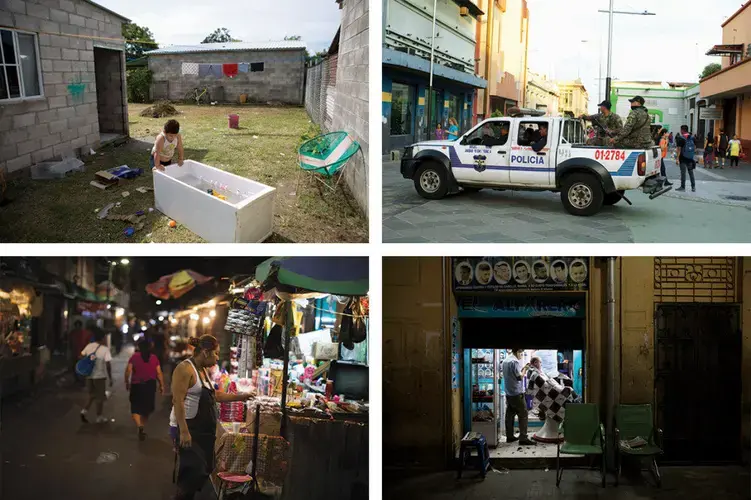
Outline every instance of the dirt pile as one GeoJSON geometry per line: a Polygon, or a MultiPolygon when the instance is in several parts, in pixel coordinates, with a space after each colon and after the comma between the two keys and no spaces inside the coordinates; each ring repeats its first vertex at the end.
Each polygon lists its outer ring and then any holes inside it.
{"type": "Polygon", "coordinates": [[[175,107],[171,103],[167,101],[159,101],[143,110],[140,114],[140,116],[147,117],[158,118],[178,115],[179,113],[175,107]]]}

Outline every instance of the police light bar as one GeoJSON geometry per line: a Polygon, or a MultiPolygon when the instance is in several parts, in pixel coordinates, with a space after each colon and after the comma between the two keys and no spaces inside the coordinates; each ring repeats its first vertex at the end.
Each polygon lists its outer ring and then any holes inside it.
{"type": "Polygon", "coordinates": [[[513,107],[508,110],[508,115],[515,118],[518,117],[530,116],[533,117],[542,117],[546,115],[546,112],[541,110],[525,108],[513,107]]]}

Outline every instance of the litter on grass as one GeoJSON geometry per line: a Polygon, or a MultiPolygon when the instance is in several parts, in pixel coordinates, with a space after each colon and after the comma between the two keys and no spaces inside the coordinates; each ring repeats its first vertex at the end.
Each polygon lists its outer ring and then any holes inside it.
{"type": "Polygon", "coordinates": [[[64,178],[68,173],[75,172],[81,172],[85,171],[84,163],[76,158],[66,158],[60,161],[41,162],[31,167],[31,175],[33,180],[43,180],[64,178]]]}

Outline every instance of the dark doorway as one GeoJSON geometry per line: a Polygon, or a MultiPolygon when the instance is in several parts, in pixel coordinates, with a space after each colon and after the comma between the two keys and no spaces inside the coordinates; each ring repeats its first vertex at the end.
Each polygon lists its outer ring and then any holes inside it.
{"type": "Polygon", "coordinates": [[[740,306],[736,304],[662,304],[657,307],[655,325],[655,394],[657,426],[664,431],[664,462],[699,464],[738,462],[741,458],[741,351],[740,306]]]}
{"type": "Polygon", "coordinates": [[[99,120],[99,130],[101,143],[106,143],[126,134],[126,122],[127,118],[126,105],[126,95],[124,87],[124,58],[123,51],[95,48],[94,53],[95,76],[96,80],[97,107],[99,120]]]}
{"type": "Polygon", "coordinates": [[[737,101],[735,97],[731,99],[724,99],[723,105],[724,129],[727,135],[731,138],[736,134],[736,107],[737,101]]]}

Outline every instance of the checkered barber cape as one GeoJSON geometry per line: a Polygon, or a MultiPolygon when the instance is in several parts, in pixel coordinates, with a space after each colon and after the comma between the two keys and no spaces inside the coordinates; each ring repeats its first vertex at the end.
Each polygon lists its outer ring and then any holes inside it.
{"type": "Polygon", "coordinates": [[[560,375],[556,378],[549,377],[537,370],[534,369],[529,372],[528,381],[527,395],[532,396],[532,412],[538,414],[541,420],[545,418],[551,418],[559,423],[563,421],[565,416],[565,403],[573,401],[578,398],[577,394],[573,391],[573,381],[564,375],[560,375]]]}

